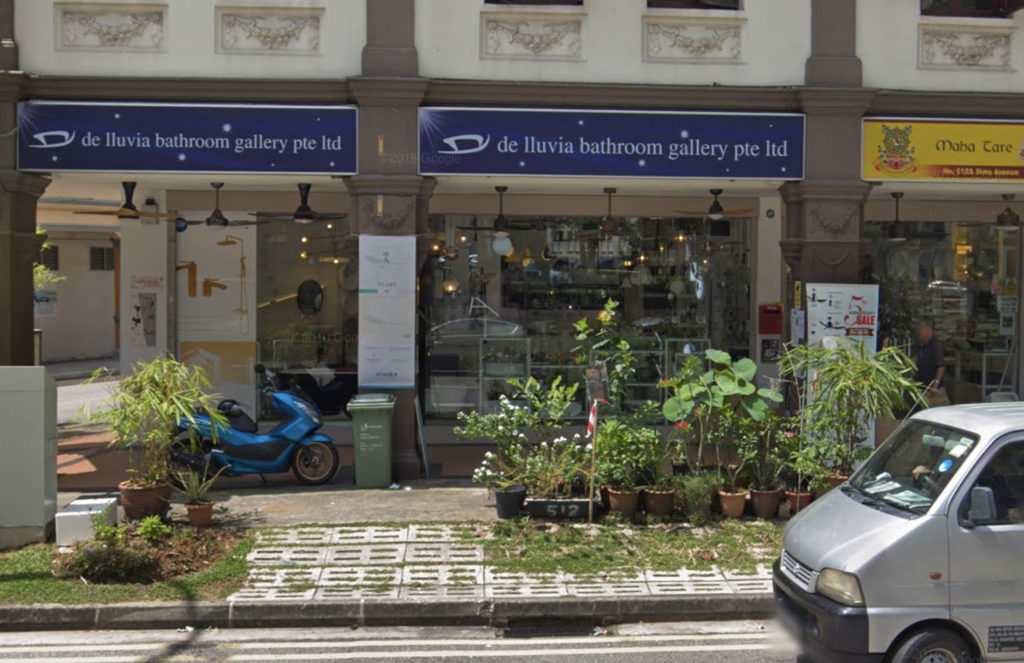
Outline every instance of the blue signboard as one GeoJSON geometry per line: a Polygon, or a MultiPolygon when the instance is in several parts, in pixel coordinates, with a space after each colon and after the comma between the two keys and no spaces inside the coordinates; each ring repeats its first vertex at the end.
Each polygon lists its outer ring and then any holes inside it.
{"type": "Polygon", "coordinates": [[[429,107],[419,109],[420,173],[432,175],[534,175],[796,180],[804,178],[804,115],[796,114],[712,113],[580,110],[456,108],[429,107]]]}
{"type": "Polygon", "coordinates": [[[356,109],[351,106],[313,106],[69,102],[33,101],[22,104],[19,110],[19,169],[33,171],[199,172],[256,173],[352,174],[357,171],[356,140],[356,109]]]}

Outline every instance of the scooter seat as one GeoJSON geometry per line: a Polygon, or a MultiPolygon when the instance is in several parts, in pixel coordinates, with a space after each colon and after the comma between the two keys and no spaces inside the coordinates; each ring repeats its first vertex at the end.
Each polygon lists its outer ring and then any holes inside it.
{"type": "Polygon", "coordinates": [[[228,399],[220,402],[217,409],[226,417],[231,428],[246,433],[256,433],[258,429],[256,422],[248,415],[237,401],[228,399]]]}

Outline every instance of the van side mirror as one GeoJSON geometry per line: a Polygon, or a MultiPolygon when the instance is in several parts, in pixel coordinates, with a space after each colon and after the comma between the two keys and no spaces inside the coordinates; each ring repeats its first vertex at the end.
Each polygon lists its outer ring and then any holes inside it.
{"type": "Polygon", "coordinates": [[[967,515],[967,522],[963,523],[966,527],[973,527],[977,525],[995,521],[997,517],[996,505],[993,491],[990,487],[976,486],[972,488],[970,498],[970,505],[967,515]]]}

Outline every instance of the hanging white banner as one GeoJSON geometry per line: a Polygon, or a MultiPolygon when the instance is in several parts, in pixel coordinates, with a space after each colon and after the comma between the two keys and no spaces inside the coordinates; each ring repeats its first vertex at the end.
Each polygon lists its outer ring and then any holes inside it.
{"type": "Polygon", "coordinates": [[[416,236],[391,236],[359,235],[359,314],[358,377],[360,390],[376,388],[405,389],[415,387],[415,328],[416,236]]]}

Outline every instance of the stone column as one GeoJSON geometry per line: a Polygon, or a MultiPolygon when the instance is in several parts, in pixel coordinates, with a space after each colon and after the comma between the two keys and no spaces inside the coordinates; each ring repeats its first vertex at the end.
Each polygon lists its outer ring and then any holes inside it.
{"type": "MultiPolygon", "coordinates": [[[[356,234],[413,236],[426,231],[429,199],[433,190],[434,180],[418,175],[418,110],[428,82],[420,78],[360,77],[349,81],[359,107],[359,174],[345,180],[352,199],[351,212],[356,234]]],[[[396,481],[421,477],[420,462],[417,450],[417,428],[414,407],[415,388],[392,391],[398,399],[394,416],[393,473],[396,481]]],[[[417,259],[419,264],[427,253],[422,240],[417,246],[417,259]]],[[[359,338],[370,338],[375,330],[359,328],[359,338]]],[[[407,285],[415,290],[416,282],[407,285]]]]}
{"type": "Polygon", "coordinates": [[[6,170],[0,172],[0,365],[32,365],[34,361],[34,340],[33,265],[38,259],[42,241],[36,234],[36,203],[50,181],[46,178],[6,170]]]}
{"type": "Polygon", "coordinates": [[[806,63],[806,87],[801,90],[802,109],[806,114],[806,160],[804,181],[784,184],[780,191],[787,208],[781,247],[793,280],[832,282],[856,282],[860,280],[863,210],[870,186],[861,180],[861,120],[875,93],[862,87],[861,63],[856,53],[856,3],[848,0],[812,0],[812,52],[806,63]]]}

